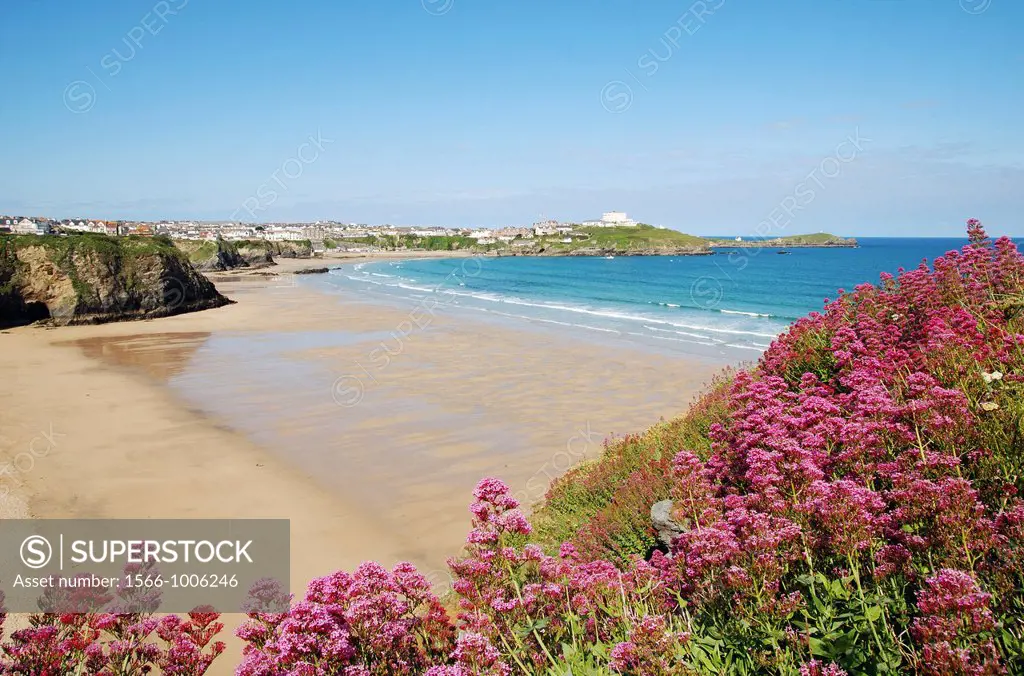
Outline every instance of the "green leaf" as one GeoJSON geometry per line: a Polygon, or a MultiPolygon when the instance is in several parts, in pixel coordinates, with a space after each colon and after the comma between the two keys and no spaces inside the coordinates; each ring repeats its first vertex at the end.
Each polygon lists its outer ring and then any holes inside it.
{"type": "Polygon", "coordinates": [[[833,646],[833,650],[835,654],[840,655],[848,653],[856,643],[857,633],[852,630],[837,638],[833,646]]]}
{"type": "Polygon", "coordinates": [[[881,617],[882,613],[881,607],[877,606],[872,606],[865,609],[865,614],[867,618],[870,622],[875,622],[881,617]]]}

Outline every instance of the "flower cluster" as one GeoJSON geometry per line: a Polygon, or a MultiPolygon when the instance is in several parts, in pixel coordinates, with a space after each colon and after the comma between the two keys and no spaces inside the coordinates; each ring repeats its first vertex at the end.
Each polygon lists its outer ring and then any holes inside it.
{"type": "MultiPolygon", "coordinates": [[[[214,608],[198,607],[183,617],[171,614],[157,618],[154,614],[162,602],[159,589],[134,588],[112,589],[84,584],[65,587],[48,587],[36,603],[43,612],[27,615],[27,627],[13,630],[0,647],[0,673],[56,676],[70,673],[129,676],[151,673],[155,669],[169,676],[201,676],[225,649],[225,644],[215,638],[225,628],[214,608]]],[[[124,574],[156,573],[155,564],[130,564],[125,565],[124,574]]],[[[7,616],[2,609],[4,597],[0,592],[0,636],[7,616]]],[[[89,582],[94,576],[83,573],[76,576],[89,582]]]]}
{"type": "Polygon", "coordinates": [[[955,570],[943,569],[927,580],[916,603],[921,615],[914,622],[912,630],[915,637],[922,646],[921,659],[921,672],[937,676],[947,674],[967,674],[979,676],[1006,673],[999,660],[999,655],[991,636],[996,627],[996,621],[989,607],[991,595],[981,591],[976,581],[967,573],[955,570]]]}
{"type": "MultiPolygon", "coordinates": [[[[391,572],[374,563],[364,563],[352,574],[341,572],[310,582],[305,599],[283,613],[251,612],[248,620],[237,632],[246,643],[242,663],[236,672],[241,676],[269,676],[277,674],[344,674],[354,676],[402,674],[419,674],[449,655],[454,645],[454,632],[445,611],[431,589],[427,580],[408,563],[398,564],[391,572]]],[[[274,596],[274,591],[261,584],[255,596],[274,596]]]]}
{"type": "MultiPolygon", "coordinates": [[[[1022,607],[1019,491],[1022,487],[1019,430],[1024,413],[1018,386],[1024,364],[1024,259],[1007,238],[991,243],[978,222],[969,224],[970,244],[918,269],[860,287],[798,323],[770,347],[755,370],[737,375],[729,389],[730,411],[725,422],[711,425],[712,449],[705,462],[689,451],[676,455],[673,495],[677,520],[688,528],[675,539],[666,584],[680,591],[688,613],[710,621],[723,617],[763,628],[762,640],[779,631],[808,632],[806,618],[847,608],[856,620],[851,630],[871,637],[875,658],[900,662],[909,650],[918,651],[923,664],[958,664],[958,670],[935,673],[988,673],[1002,661],[988,633],[996,626],[981,619],[954,631],[936,608],[933,595],[952,579],[977,580],[999,591],[1001,609],[1022,607]],[[906,607],[902,599],[928,578],[917,608],[906,607]],[[906,645],[899,628],[913,622],[915,646],[906,645]]],[[[1013,637],[1022,630],[1019,618],[1007,615],[1013,637]]]]}
{"type": "MultiPolygon", "coordinates": [[[[477,500],[472,506],[473,527],[467,538],[466,556],[448,561],[454,576],[453,590],[459,595],[459,628],[477,633],[512,657],[513,664],[520,670],[534,671],[561,664],[561,645],[569,636],[593,643],[608,641],[629,631],[625,607],[630,599],[645,592],[636,574],[625,575],[612,564],[604,561],[579,562],[574,546],[565,544],[558,556],[548,556],[535,544],[522,544],[530,532],[530,526],[504,484],[496,479],[483,479],[473,494],[477,500]]],[[[506,663],[501,669],[513,667],[506,663]]]]}
{"type": "Polygon", "coordinates": [[[110,674],[137,675],[149,673],[155,669],[170,676],[201,676],[225,649],[225,643],[213,639],[223,628],[218,613],[205,609],[196,609],[184,618],[169,614],[159,620],[147,614],[82,613],[38,614],[29,617],[29,627],[13,631],[2,647],[3,655],[0,659],[0,673],[53,675],[72,674],[110,674]]]}
{"type": "Polygon", "coordinates": [[[619,643],[611,650],[609,667],[620,674],[635,674],[639,676],[672,676],[690,673],[676,654],[677,648],[684,645],[689,639],[689,634],[685,632],[675,632],[668,629],[666,619],[662,616],[647,616],[640,620],[631,630],[628,641],[619,643]]]}

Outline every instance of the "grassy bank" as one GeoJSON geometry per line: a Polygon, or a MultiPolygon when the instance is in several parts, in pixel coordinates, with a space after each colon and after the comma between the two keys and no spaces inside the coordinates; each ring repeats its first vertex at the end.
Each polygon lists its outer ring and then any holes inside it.
{"type": "Polygon", "coordinates": [[[576,227],[570,235],[572,242],[563,242],[564,235],[538,237],[532,249],[544,248],[546,252],[570,253],[576,251],[594,251],[619,253],[642,252],[648,253],[667,252],[700,252],[708,250],[708,242],[702,238],[674,230],[643,224],[632,226],[602,227],[576,227]]]}
{"type": "Polygon", "coordinates": [[[658,228],[644,224],[639,224],[635,226],[623,227],[582,227],[577,229],[581,232],[586,233],[591,237],[586,243],[595,246],[625,250],[641,248],[659,248],[682,247],[704,248],[707,244],[702,238],[666,228],[658,228]]]}

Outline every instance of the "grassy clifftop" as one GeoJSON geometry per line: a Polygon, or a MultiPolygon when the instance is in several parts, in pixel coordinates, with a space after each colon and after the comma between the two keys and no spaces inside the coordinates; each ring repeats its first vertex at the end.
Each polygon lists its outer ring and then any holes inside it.
{"type": "Polygon", "coordinates": [[[550,236],[538,238],[532,247],[525,253],[540,252],[549,255],[595,254],[642,255],[707,253],[710,245],[705,239],[677,231],[644,224],[633,226],[603,227],[578,227],[569,235],[571,242],[562,241],[567,235],[550,236]]]}
{"type": "Polygon", "coordinates": [[[69,255],[75,252],[117,256],[127,261],[142,256],[157,254],[181,257],[182,253],[176,247],[172,240],[164,236],[137,236],[115,237],[94,233],[78,233],[68,236],[46,235],[0,235],[9,248],[17,249],[34,246],[41,246],[54,255],[60,257],[69,255]]]}
{"type": "Polygon", "coordinates": [[[606,246],[623,250],[634,248],[691,247],[697,249],[705,248],[707,244],[702,238],[666,228],[657,228],[650,225],[640,224],[635,226],[625,227],[585,227],[578,230],[589,234],[593,243],[599,246],[606,246]]]}

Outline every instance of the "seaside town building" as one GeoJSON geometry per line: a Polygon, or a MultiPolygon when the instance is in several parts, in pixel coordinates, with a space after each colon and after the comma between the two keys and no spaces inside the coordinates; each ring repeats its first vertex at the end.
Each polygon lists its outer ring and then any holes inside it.
{"type": "Polygon", "coordinates": [[[510,242],[516,239],[533,239],[534,235],[534,231],[528,228],[507,227],[494,231],[493,236],[500,241],[510,242]]]}
{"type": "Polygon", "coordinates": [[[51,233],[51,227],[48,221],[42,220],[38,221],[28,218],[24,218],[11,225],[11,232],[17,234],[22,234],[45,235],[51,233]]]}
{"type": "Polygon", "coordinates": [[[534,235],[538,237],[553,235],[557,233],[558,222],[553,220],[546,221],[535,223],[533,229],[534,235]]]}
{"type": "Polygon", "coordinates": [[[166,220],[152,221],[117,221],[90,219],[77,217],[60,220],[29,216],[0,216],[0,231],[22,234],[44,234],[99,233],[114,236],[149,236],[160,235],[180,240],[209,241],[225,240],[230,241],[261,239],[272,241],[293,241],[310,240],[315,250],[324,250],[328,242],[373,237],[393,238],[408,237],[467,237],[482,245],[500,243],[511,245],[524,241],[531,242],[537,237],[555,237],[562,241],[572,238],[587,238],[588,234],[580,230],[580,226],[611,227],[637,225],[625,212],[612,211],[603,213],[600,220],[570,223],[544,219],[527,227],[514,226],[498,228],[456,228],[422,225],[413,226],[375,225],[329,221],[294,223],[246,223],[230,221],[203,222],[166,220]]]}
{"type": "Polygon", "coordinates": [[[445,236],[449,234],[448,230],[438,227],[433,228],[425,228],[413,229],[410,234],[421,237],[440,236],[445,236]]]}

